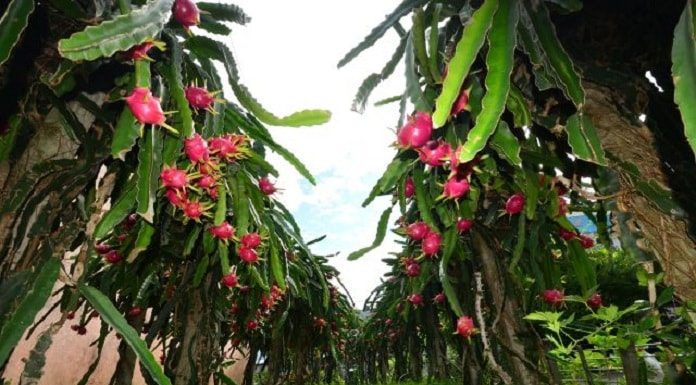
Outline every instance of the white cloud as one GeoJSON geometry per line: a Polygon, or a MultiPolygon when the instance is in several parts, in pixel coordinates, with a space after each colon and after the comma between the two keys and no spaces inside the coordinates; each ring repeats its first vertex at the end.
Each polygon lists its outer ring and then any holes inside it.
{"type": "MultiPolygon", "coordinates": [[[[341,252],[332,262],[341,272],[343,280],[359,307],[387,268],[380,260],[397,248],[389,237],[383,246],[354,262],[345,259],[348,253],[372,242],[378,219],[387,202],[380,199],[364,210],[360,205],[395,153],[389,146],[394,140],[394,127],[398,118],[398,106],[371,107],[362,115],[350,111],[351,102],[361,81],[371,73],[380,71],[398,43],[398,37],[394,31],[389,31],[383,40],[346,67],[338,70],[335,64],[396,6],[393,2],[368,0],[342,2],[319,0],[237,0],[238,4],[252,17],[252,22],[244,27],[236,26],[228,42],[236,56],[242,80],[257,98],[272,112],[282,115],[306,108],[320,108],[332,110],[333,120],[325,126],[305,128],[270,128],[277,141],[296,154],[317,178],[318,186],[310,187],[292,167],[276,156],[269,158],[281,174],[277,185],[284,190],[280,198],[297,217],[307,240],[327,233],[328,238],[317,246],[317,251],[324,253],[341,252]]],[[[403,89],[401,69],[397,68],[396,74],[373,93],[372,101],[396,95],[403,89]]]]}

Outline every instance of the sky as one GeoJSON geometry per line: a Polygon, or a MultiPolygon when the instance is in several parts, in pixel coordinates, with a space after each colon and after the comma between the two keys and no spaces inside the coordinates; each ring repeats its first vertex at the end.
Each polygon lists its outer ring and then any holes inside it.
{"type": "MultiPolygon", "coordinates": [[[[389,204],[389,198],[378,199],[365,209],[360,205],[395,154],[393,146],[398,112],[397,104],[379,107],[369,106],[362,115],[350,110],[352,100],[363,79],[372,73],[380,71],[398,43],[398,36],[392,30],[370,50],[344,68],[338,70],[335,64],[397,5],[395,1],[376,0],[329,1],[325,0],[236,0],[235,4],[243,8],[253,19],[245,26],[232,25],[233,31],[227,42],[235,55],[242,81],[265,107],[277,115],[285,115],[304,108],[329,109],[333,115],[329,123],[321,126],[302,128],[269,127],[276,140],[295,154],[309,169],[318,181],[316,186],[311,185],[280,157],[270,156],[280,175],[276,185],[283,190],[279,198],[294,214],[307,241],[326,234],[325,241],[312,246],[317,254],[340,254],[329,261],[341,272],[341,278],[359,308],[387,270],[381,259],[387,257],[388,252],[398,250],[391,237],[387,238],[382,246],[356,261],[346,261],[348,253],[372,243],[380,214],[389,204]]],[[[403,69],[397,68],[396,73],[373,93],[371,102],[399,94],[403,88],[403,69]]]]}

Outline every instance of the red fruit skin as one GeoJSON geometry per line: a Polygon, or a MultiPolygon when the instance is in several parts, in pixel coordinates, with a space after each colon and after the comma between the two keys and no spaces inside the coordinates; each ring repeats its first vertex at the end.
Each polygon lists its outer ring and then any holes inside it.
{"type": "Polygon", "coordinates": [[[600,293],[594,292],[586,302],[588,306],[594,310],[596,310],[603,306],[603,302],[602,297],[600,293]]]}
{"type": "Polygon", "coordinates": [[[200,23],[200,12],[195,2],[191,0],[176,0],[175,2],[173,11],[175,19],[178,22],[187,29],[200,23]]]}
{"type": "Polygon", "coordinates": [[[569,231],[563,228],[562,227],[559,231],[559,233],[560,237],[566,241],[569,241],[573,239],[578,235],[573,232],[569,231]]]}
{"type": "Polygon", "coordinates": [[[440,141],[433,141],[431,140],[418,150],[419,154],[419,159],[424,163],[431,166],[436,167],[442,166],[447,158],[449,158],[452,150],[451,146],[447,143],[440,141]]]}
{"type": "Polygon", "coordinates": [[[143,59],[148,57],[147,55],[150,49],[155,46],[153,42],[144,42],[144,43],[137,45],[126,51],[126,58],[130,60],[136,60],[143,59]]]}
{"type": "Polygon", "coordinates": [[[120,254],[117,250],[112,250],[110,251],[104,255],[105,260],[109,263],[112,264],[116,264],[122,261],[122,257],[120,254]]]}
{"type": "Polygon", "coordinates": [[[108,245],[104,243],[100,243],[95,245],[95,250],[98,254],[103,255],[111,251],[111,247],[108,245]]]}
{"type": "Polygon", "coordinates": [[[165,196],[170,203],[174,206],[179,208],[183,208],[188,201],[186,193],[182,191],[173,189],[166,189],[165,196]]]}
{"type": "Polygon", "coordinates": [[[257,233],[249,233],[244,235],[241,239],[241,243],[244,248],[256,249],[259,245],[260,246],[262,240],[261,236],[257,233]]]}
{"type": "Polygon", "coordinates": [[[194,163],[206,163],[209,159],[209,154],[208,143],[198,134],[196,134],[191,137],[184,140],[184,151],[189,160],[194,163]]]}
{"type": "Polygon", "coordinates": [[[173,189],[184,189],[188,183],[188,176],[184,170],[180,170],[175,167],[177,166],[167,167],[165,166],[160,174],[160,178],[162,182],[163,187],[173,189]]]}
{"type": "Polygon", "coordinates": [[[474,224],[474,220],[470,219],[463,219],[459,218],[457,222],[456,226],[459,233],[465,233],[469,231],[470,231],[474,224]]]}
{"type": "Polygon", "coordinates": [[[421,246],[422,250],[426,257],[431,257],[435,255],[439,252],[442,242],[442,238],[440,234],[432,232],[427,235],[423,241],[421,246]]]}
{"type": "Polygon", "coordinates": [[[400,128],[397,134],[397,137],[399,145],[405,148],[419,148],[425,145],[430,139],[433,129],[431,116],[425,113],[419,112],[415,116],[410,118],[408,122],[404,126],[400,128]]]}
{"type": "Polygon", "coordinates": [[[421,274],[420,273],[421,269],[419,264],[417,263],[412,263],[414,264],[409,264],[406,268],[406,272],[407,276],[412,277],[416,277],[421,274]]]}
{"type": "Polygon", "coordinates": [[[423,304],[423,299],[422,295],[418,293],[413,293],[415,294],[411,294],[407,299],[413,306],[417,307],[423,304]]]}
{"type": "Polygon", "coordinates": [[[234,237],[235,229],[226,221],[221,224],[217,226],[212,226],[209,230],[212,235],[216,238],[222,240],[228,240],[234,237]]]}
{"type": "Polygon", "coordinates": [[[135,306],[131,308],[130,308],[127,313],[128,317],[132,317],[132,318],[140,316],[142,314],[142,310],[140,307],[136,306],[135,306]]]}
{"type": "Polygon", "coordinates": [[[203,175],[197,182],[197,186],[204,189],[214,188],[216,184],[216,180],[213,176],[209,175],[203,175]]]}
{"type": "Polygon", "coordinates": [[[404,185],[404,195],[406,199],[413,197],[415,193],[415,186],[412,178],[408,177],[405,182],[404,185]]]}
{"type": "Polygon", "coordinates": [[[248,320],[246,324],[248,330],[253,331],[257,330],[259,326],[259,325],[258,321],[254,320],[248,320]]]}
{"type": "Polygon", "coordinates": [[[465,338],[470,338],[476,331],[476,329],[472,318],[467,316],[462,316],[458,318],[456,325],[456,334],[457,334],[465,338]]]}
{"type": "Polygon", "coordinates": [[[562,291],[555,289],[547,289],[542,293],[542,297],[545,303],[553,307],[558,307],[562,305],[565,299],[564,293],[562,291]]]}
{"type": "Polygon", "coordinates": [[[165,121],[165,116],[160,104],[159,99],[153,96],[148,88],[142,87],[136,87],[129,96],[125,98],[127,104],[136,119],[139,123],[144,124],[162,125],[165,121]]]}
{"type": "Polygon", "coordinates": [[[446,181],[443,187],[443,197],[446,199],[458,199],[464,196],[468,193],[470,189],[470,185],[467,179],[461,179],[451,178],[446,181]]]}
{"type": "Polygon", "coordinates": [[[185,96],[190,106],[196,109],[207,109],[212,107],[215,100],[214,95],[204,88],[193,86],[185,88],[185,96]]]}
{"type": "Polygon", "coordinates": [[[87,331],[85,326],[78,326],[76,330],[78,335],[85,335],[87,331]]]}
{"type": "Polygon", "coordinates": [[[415,241],[420,241],[424,239],[430,232],[430,227],[426,223],[422,222],[414,222],[407,227],[406,232],[409,237],[410,238],[415,241]]]}
{"type": "Polygon", "coordinates": [[[266,177],[263,177],[259,179],[258,183],[260,191],[264,194],[268,196],[274,194],[277,190],[272,182],[266,177]]]}
{"type": "Polygon", "coordinates": [[[524,209],[525,201],[525,196],[521,193],[516,193],[509,197],[507,201],[505,206],[505,210],[507,214],[512,215],[519,214],[524,209]]]}
{"type": "Polygon", "coordinates": [[[248,264],[253,264],[258,262],[258,256],[257,252],[253,249],[242,247],[240,248],[239,248],[237,252],[239,256],[242,261],[248,264]]]}
{"type": "Polygon", "coordinates": [[[221,278],[221,283],[225,286],[229,288],[231,288],[236,287],[238,283],[238,279],[236,274],[234,273],[230,273],[225,275],[221,278]]]}
{"type": "Polygon", "coordinates": [[[228,134],[223,136],[212,138],[209,142],[209,147],[212,153],[217,155],[220,158],[226,160],[231,160],[241,156],[240,147],[247,141],[247,137],[240,135],[234,135],[228,134]]]}
{"type": "Polygon", "coordinates": [[[185,216],[190,219],[197,220],[203,215],[204,211],[203,206],[198,202],[194,201],[190,201],[185,204],[183,208],[185,216]]]}
{"type": "Polygon", "coordinates": [[[451,112],[451,116],[456,116],[461,112],[469,109],[469,90],[463,89],[452,107],[451,112]]]}
{"type": "Polygon", "coordinates": [[[444,293],[440,292],[433,297],[433,302],[436,304],[442,304],[445,302],[446,298],[446,297],[444,293]]]}
{"type": "Polygon", "coordinates": [[[594,241],[591,237],[584,235],[579,235],[578,238],[583,248],[588,249],[593,247],[594,245],[594,241]]]}

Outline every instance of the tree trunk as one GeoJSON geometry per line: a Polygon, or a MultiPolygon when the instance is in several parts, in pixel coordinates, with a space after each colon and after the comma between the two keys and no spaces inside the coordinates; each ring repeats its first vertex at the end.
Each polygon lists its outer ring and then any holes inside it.
{"type": "Polygon", "coordinates": [[[219,357],[215,356],[220,352],[219,342],[216,338],[218,325],[214,322],[215,317],[212,312],[213,308],[209,305],[211,301],[208,296],[208,289],[214,286],[209,276],[199,287],[184,293],[185,297],[177,304],[179,317],[185,319],[183,333],[180,339],[179,356],[175,358],[176,362],[174,369],[174,385],[191,385],[208,384],[212,375],[214,363],[219,361],[219,357]]]}
{"type": "Polygon", "coordinates": [[[606,87],[586,82],[586,104],[584,109],[597,128],[603,148],[616,158],[609,158],[609,166],[618,176],[620,187],[617,199],[617,209],[626,214],[628,222],[626,228],[638,239],[637,243],[640,249],[655,256],[660,263],[665,274],[665,281],[674,287],[678,296],[690,300],[696,299],[696,242],[690,238],[688,219],[668,214],[661,210],[650,200],[640,193],[636,186],[639,181],[624,168],[620,162],[628,162],[635,165],[641,178],[645,181],[656,181],[665,191],[669,189],[668,178],[660,166],[662,162],[656,147],[654,135],[647,126],[630,121],[619,112],[626,108],[623,96],[606,87]]]}
{"type": "Polygon", "coordinates": [[[479,258],[483,271],[483,276],[491,298],[496,309],[500,309],[500,314],[495,315],[500,319],[494,333],[500,343],[505,345],[508,351],[507,358],[511,371],[513,382],[517,385],[536,385],[542,382],[538,372],[530,370],[521,359],[525,358],[531,361],[535,354],[534,349],[535,343],[521,339],[526,336],[530,336],[530,332],[521,318],[519,302],[515,295],[505,290],[503,286],[506,280],[499,270],[496,255],[481,234],[477,232],[472,232],[474,250],[479,258]]]}

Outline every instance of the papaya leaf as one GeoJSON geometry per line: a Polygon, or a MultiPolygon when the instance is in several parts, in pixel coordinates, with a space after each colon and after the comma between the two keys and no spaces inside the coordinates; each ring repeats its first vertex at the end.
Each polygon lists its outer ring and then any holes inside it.
{"type": "Polygon", "coordinates": [[[518,2],[509,0],[501,0],[500,5],[494,17],[489,35],[489,49],[486,59],[486,65],[488,72],[485,81],[486,92],[482,100],[482,110],[476,118],[476,123],[469,133],[466,141],[463,145],[458,156],[461,162],[467,162],[473,159],[485,146],[488,140],[495,130],[508,98],[510,87],[510,75],[512,70],[514,58],[514,50],[516,46],[516,33],[519,16],[518,2]]]}
{"type": "Polygon", "coordinates": [[[145,368],[151,376],[155,383],[162,385],[171,385],[170,381],[165,375],[161,367],[157,362],[145,342],[140,337],[138,332],[130,325],[124,317],[109,299],[109,298],[96,288],[80,284],[77,288],[84,298],[100,313],[102,319],[123,337],[123,339],[130,347],[139,359],[141,366],[145,368]]]}
{"type": "Polygon", "coordinates": [[[462,35],[456,47],[455,53],[448,65],[448,72],[444,79],[442,90],[436,101],[435,110],[433,114],[433,124],[435,128],[442,127],[448,120],[453,104],[458,97],[465,78],[468,74],[471,67],[479,51],[483,45],[486,35],[493,21],[494,15],[498,7],[498,0],[486,0],[474,13],[469,21],[464,28],[462,35]]]}
{"type": "Polygon", "coordinates": [[[391,213],[394,206],[392,205],[384,211],[381,215],[379,220],[375,238],[373,242],[370,246],[362,248],[349,254],[347,258],[349,261],[356,260],[363,256],[367,253],[375,249],[381,245],[385,238],[389,219],[391,213]]]}
{"type": "Polygon", "coordinates": [[[35,7],[35,2],[32,0],[12,0],[7,7],[4,13],[0,19],[0,65],[2,65],[10,56],[12,50],[19,40],[24,30],[28,26],[29,18],[35,7]]]}
{"type": "Polygon", "coordinates": [[[148,3],[139,9],[103,22],[95,26],[89,26],[83,30],[73,34],[68,38],[58,41],[58,50],[62,56],[73,61],[88,60],[94,60],[101,57],[109,57],[119,51],[124,51],[147,40],[155,37],[163,28],[170,17],[174,0],[155,0],[148,3]]]}
{"type": "Polygon", "coordinates": [[[696,1],[688,0],[683,12],[675,29],[672,51],[672,75],[675,88],[674,97],[675,102],[679,108],[684,126],[685,135],[695,155],[696,153],[696,112],[694,108],[696,101],[696,1]]]}

